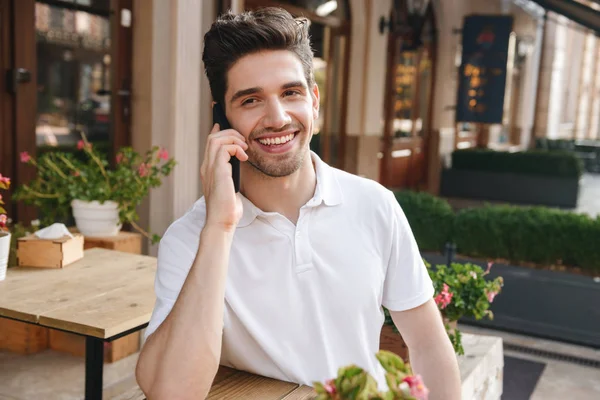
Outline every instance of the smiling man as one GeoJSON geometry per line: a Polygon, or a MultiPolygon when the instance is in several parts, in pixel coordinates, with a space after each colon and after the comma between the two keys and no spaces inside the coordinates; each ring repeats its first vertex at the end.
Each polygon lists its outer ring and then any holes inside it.
{"type": "Polygon", "coordinates": [[[319,91],[314,79],[307,23],[280,9],[271,8],[239,15],[227,14],[219,18],[205,36],[203,59],[214,100],[223,105],[232,129],[222,130],[215,124],[208,138],[201,174],[205,194],[185,215],[171,225],[160,243],[155,290],[157,299],[136,371],[138,382],[149,399],[201,399],[207,394],[220,364],[266,376],[308,385],[333,377],[341,365],[356,364],[374,374],[383,390],[386,380],[375,358],[384,317],[382,306],[387,307],[409,347],[414,370],[422,375],[433,399],[459,399],[460,383],[456,358],[433,299],[433,287],[406,219],[392,193],[377,183],[331,168],[308,148],[319,111],[319,91]],[[232,182],[231,156],[241,160],[241,190],[237,195],[232,182]]]}

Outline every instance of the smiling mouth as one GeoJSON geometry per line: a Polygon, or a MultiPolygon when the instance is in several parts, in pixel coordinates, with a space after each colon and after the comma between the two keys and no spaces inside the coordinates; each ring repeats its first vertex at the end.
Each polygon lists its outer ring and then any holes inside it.
{"type": "Polygon", "coordinates": [[[294,139],[294,138],[298,133],[299,132],[294,132],[294,133],[277,137],[263,138],[257,139],[257,141],[261,144],[265,146],[278,146],[283,145],[289,142],[294,139]]]}

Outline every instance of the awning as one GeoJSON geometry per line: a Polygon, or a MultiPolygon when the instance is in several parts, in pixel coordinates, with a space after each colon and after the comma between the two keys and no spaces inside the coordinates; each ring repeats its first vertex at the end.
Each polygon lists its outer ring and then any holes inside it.
{"type": "MultiPolygon", "coordinates": [[[[596,10],[589,6],[574,0],[531,0],[548,10],[561,15],[579,24],[596,32],[596,34],[600,36],[600,11],[596,10]]],[[[600,4],[600,0],[594,0],[594,2],[600,4]]]]}

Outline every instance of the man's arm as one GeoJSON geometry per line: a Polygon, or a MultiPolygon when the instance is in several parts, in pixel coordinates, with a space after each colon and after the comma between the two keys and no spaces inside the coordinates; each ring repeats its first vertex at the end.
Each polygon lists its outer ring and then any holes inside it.
{"type": "Polygon", "coordinates": [[[160,399],[196,399],[205,398],[209,391],[220,361],[223,320],[224,294],[232,233],[207,228],[203,230],[197,255],[175,304],[167,317],[154,333],[149,336],[140,354],[136,371],[136,377],[139,385],[149,400],[160,399]]]}
{"type": "MultiPolygon", "coordinates": [[[[236,157],[241,161],[247,160],[245,139],[240,133],[230,129],[221,131],[217,123],[208,138],[201,174],[206,203],[206,221],[200,236],[198,251],[178,294],[171,296],[177,298],[164,321],[148,338],[141,352],[136,370],[136,376],[139,385],[149,399],[204,399],[209,392],[220,362],[223,325],[225,287],[231,247],[235,230],[243,212],[241,197],[235,193],[232,177],[231,157],[236,157]]],[[[166,268],[178,261],[165,259],[161,267],[166,268]]]]}
{"type": "Polygon", "coordinates": [[[429,400],[435,400],[439,399],[448,400],[461,399],[461,382],[457,359],[454,350],[446,332],[440,313],[434,301],[431,299],[422,305],[406,311],[389,311],[395,324],[409,348],[411,365],[415,374],[419,374],[423,377],[423,381],[430,391],[429,400]]]}

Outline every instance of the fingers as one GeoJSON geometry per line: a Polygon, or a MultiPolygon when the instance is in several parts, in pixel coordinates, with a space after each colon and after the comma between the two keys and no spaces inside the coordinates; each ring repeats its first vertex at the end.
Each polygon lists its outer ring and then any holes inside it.
{"type": "Polygon", "coordinates": [[[233,144],[228,144],[220,147],[216,155],[217,159],[213,164],[209,164],[213,167],[208,169],[209,173],[209,180],[217,179],[215,180],[227,179],[231,180],[232,174],[231,166],[229,162],[232,157],[236,157],[241,161],[247,161],[248,157],[247,153],[239,145],[233,144]]]}
{"type": "Polygon", "coordinates": [[[235,157],[242,161],[248,161],[248,156],[246,152],[248,145],[245,138],[238,132],[232,129],[228,129],[221,131],[218,123],[214,125],[208,137],[204,158],[201,168],[201,177],[203,184],[207,189],[211,186],[214,179],[224,179],[225,176],[231,176],[231,167],[229,164],[230,157],[235,157]]]}
{"type": "MultiPolygon", "coordinates": [[[[223,137],[213,137],[208,146],[209,147],[206,160],[209,166],[214,164],[216,162],[220,149],[226,146],[235,146],[239,147],[245,151],[248,147],[246,142],[236,137],[228,136],[223,137]]],[[[235,154],[231,154],[232,156],[235,154]]]]}

